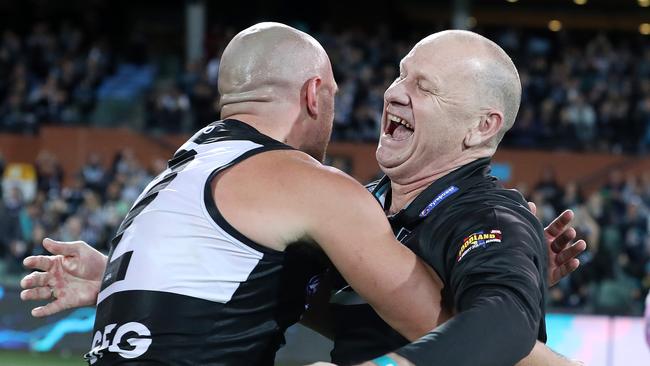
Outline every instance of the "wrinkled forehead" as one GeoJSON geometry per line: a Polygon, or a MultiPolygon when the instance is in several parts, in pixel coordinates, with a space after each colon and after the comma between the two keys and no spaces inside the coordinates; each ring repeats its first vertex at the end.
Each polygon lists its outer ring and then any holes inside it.
{"type": "Polygon", "coordinates": [[[439,37],[432,35],[417,43],[413,48],[400,62],[400,70],[408,72],[417,72],[435,78],[458,78],[479,65],[477,55],[470,50],[467,45],[460,42],[456,42],[444,37],[439,37]]]}

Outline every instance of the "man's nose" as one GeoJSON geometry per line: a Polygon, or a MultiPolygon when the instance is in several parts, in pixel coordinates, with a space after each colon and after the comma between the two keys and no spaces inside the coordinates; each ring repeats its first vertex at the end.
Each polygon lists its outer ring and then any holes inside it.
{"type": "Polygon", "coordinates": [[[409,102],[409,97],[406,91],[405,84],[406,86],[406,80],[401,80],[395,82],[388,88],[384,94],[384,98],[388,104],[396,104],[407,105],[409,102]]]}

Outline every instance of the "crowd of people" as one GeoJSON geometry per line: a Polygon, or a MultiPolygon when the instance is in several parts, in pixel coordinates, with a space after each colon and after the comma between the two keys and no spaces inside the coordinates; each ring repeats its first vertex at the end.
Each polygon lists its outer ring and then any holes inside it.
{"type": "MultiPolygon", "coordinates": [[[[512,57],[519,69],[523,89],[522,104],[515,127],[505,138],[503,145],[512,147],[636,153],[644,153],[650,146],[650,42],[647,37],[637,40],[630,37],[601,34],[581,35],[543,33],[539,34],[510,30],[494,30],[483,33],[499,43],[512,57]]],[[[386,26],[372,32],[351,28],[338,32],[325,25],[315,35],[326,49],[331,59],[339,89],[336,101],[335,125],[332,136],[333,141],[376,141],[378,137],[384,92],[397,76],[399,61],[422,34],[415,33],[397,38],[386,26]]],[[[219,29],[209,40],[215,45],[207,61],[191,62],[178,76],[174,85],[155,90],[151,93],[148,126],[164,125],[168,131],[179,132],[182,126],[178,121],[186,117],[193,122],[183,124],[195,129],[218,117],[218,95],[217,88],[219,57],[224,45],[234,33],[233,29],[219,29]]]]}
{"type": "Polygon", "coordinates": [[[650,174],[624,176],[620,171],[615,171],[610,174],[606,183],[587,196],[576,183],[560,185],[551,169],[547,169],[535,186],[530,189],[521,185],[517,187],[531,201],[537,203],[539,220],[547,224],[558,214],[568,208],[575,212],[574,224],[579,237],[588,241],[588,249],[580,258],[582,268],[550,290],[550,301],[552,306],[564,309],[579,309],[602,314],[629,314],[640,315],[643,310],[643,303],[650,286],[650,238],[649,231],[650,223],[648,219],[650,212],[650,174]]]}
{"type": "Polygon", "coordinates": [[[88,121],[96,102],[96,92],[101,83],[112,72],[113,62],[107,42],[101,39],[89,40],[84,38],[84,33],[78,28],[65,24],[55,31],[48,23],[36,23],[29,34],[21,35],[11,30],[3,30],[0,41],[0,131],[36,134],[39,127],[48,123],[59,124],[84,123],[88,121]]]}
{"type": "MultiPolygon", "coordinates": [[[[522,148],[570,149],[644,154],[650,146],[650,39],[602,34],[575,36],[569,33],[532,33],[504,29],[483,32],[502,46],[512,57],[519,69],[523,89],[522,104],[515,127],[506,136],[503,145],[522,148]]],[[[555,308],[610,314],[640,314],[650,285],[650,174],[624,177],[620,172],[613,172],[605,185],[588,195],[575,184],[560,185],[549,169],[534,187],[518,186],[528,199],[536,203],[540,220],[546,223],[567,207],[575,211],[578,236],[588,241],[589,249],[581,256],[582,268],[550,290],[550,303],[555,308]]],[[[121,221],[142,189],[166,164],[161,159],[144,166],[128,148],[111,159],[93,154],[70,183],[64,186],[64,174],[56,155],[42,151],[32,166],[35,175],[33,192],[8,184],[1,184],[0,195],[0,271],[19,275],[23,271],[21,262],[24,257],[45,252],[40,243],[45,236],[61,240],[84,240],[104,252],[121,221]]],[[[0,41],[0,132],[36,134],[42,124],[87,124],[98,100],[98,89],[116,68],[117,59],[129,60],[112,54],[110,45],[104,40],[85,39],[83,31],[68,25],[54,28],[45,23],[37,23],[27,35],[5,30],[0,41]]],[[[374,142],[378,137],[384,92],[398,74],[398,62],[422,34],[396,35],[386,25],[372,31],[350,28],[340,32],[325,24],[316,31],[311,31],[329,52],[338,85],[332,140],[374,142]]],[[[188,133],[219,117],[217,84],[220,52],[235,33],[235,29],[216,26],[206,36],[206,58],[189,63],[169,80],[157,83],[144,95],[145,129],[188,133]]],[[[0,184],[6,165],[0,155],[0,184]]]]}
{"type": "MultiPolygon", "coordinates": [[[[166,160],[155,160],[148,166],[142,166],[130,149],[123,149],[109,164],[96,154],[91,154],[86,162],[68,185],[64,185],[64,174],[60,163],[55,155],[46,151],[41,152],[32,166],[26,168],[35,172],[34,180],[27,179],[16,183],[6,178],[0,191],[3,197],[0,207],[0,254],[4,259],[5,271],[9,273],[23,273],[22,259],[29,255],[46,253],[41,242],[46,237],[67,241],[83,240],[103,251],[108,251],[108,243],[135,200],[152,178],[166,167],[166,160]]],[[[5,167],[0,156],[0,177],[5,167]]]]}
{"type": "MultiPolygon", "coordinates": [[[[579,237],[588,240],[588,250],[580,257],[582,268],[550,290],[550,305],[556,309],[603,314],[642,314],[644,296],[650,288],[650,240],[648,215],[650,211],[650,172],[641,176],[624,176],[619,172],[612,173],[605,185],[587,195],[575,184],[560,185],[549,168],[534,187],[517,186],[529,200],[537,203],[539,219],[546,224],[567,207],[576,212],[575,223],[579,237]]],[[[108,161],[97,154],[91,155],[69,185],[64,185],[62,168],[55,155],[42,151],[33,165],[35,172],[35,193],[30,197],[21,189],[4,184],[4,196],[0,205],[0,254],[4,259],[0,264],[0,271],[18,276],[24,272],[21,262],[26,256],[45,253],[41,243],[45,237],[66,241],[83,240],[102,251],[107,251],[109,242],[123,218],[145,185],[167,165],[163,159],[144,164],[127,148],[108,161]]],[[[0,157],[0,177],[5,164],[0,157]]]]}
{"type": "MultiPolygon", "coordinates": [[[[523,90],[522,105],[516,125],[503,142],[506,146],[644,153],[650,145],[650,39],[627,34],[540,32],[505,29],[479,31],[499,43],[512,57],[519,69],[523,90]]],[[[44,23],[37,23],[29,34],[23,35],[7,30],[0,41],[0,130],[35,133],[43,123],[87,123],[98,99],[97,90],[119,63],[135,58],[112,54],[110,45],[105,41],[87,40],[79,29],[65,25],[55,29],[44,23]]],[[[399,61],[423,33],[396,34],[386,25],[373,30],[349,28],[339,31],[324,23],[318,30],[309,30],[324,46],[330,56],[340,90],[337,99],[333,140],[356,141],[377,141],[384,93],[397,75],[399,61]]],[[[133,103],[144,101],[144,122],[136,124],[166,132],[190,132],[218,118],[219,110],[217,89],[219,57],[225,45],[235,33],[235,28],[216,25],[207,33],[204,59],[190,62],[171,75],[159,75],[160,80],[143,92],[147,94],[133,103]]],[[[137,57],[138,62],[146,62],[147,58],[137,57]]],[[[147,47],[141,42],[139,48],[147,47]]]]}

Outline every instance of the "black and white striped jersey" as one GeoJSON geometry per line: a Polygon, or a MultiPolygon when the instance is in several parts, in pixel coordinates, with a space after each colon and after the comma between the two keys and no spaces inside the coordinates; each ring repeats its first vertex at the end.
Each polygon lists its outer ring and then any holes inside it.
{"type": "Polygon", "coordinates": [[[254,243],[230,225],[220,213],[212,195],[209,181],[220,172],[255,154],[289,147],[260,133],[249,125],[236,120],[216,121],[198,132],[176,152],[165,170],[148,185],[125,218],[112,242],[109,260],[99,295],[91,350],[85,357],[91,365],[138,364],[209,365],[272,365],[276,351],[284,342],[283,331],[299,319],[313,285],[325,266],[321,252],[306,244],[292,244],[282,253],[254,243]]]}

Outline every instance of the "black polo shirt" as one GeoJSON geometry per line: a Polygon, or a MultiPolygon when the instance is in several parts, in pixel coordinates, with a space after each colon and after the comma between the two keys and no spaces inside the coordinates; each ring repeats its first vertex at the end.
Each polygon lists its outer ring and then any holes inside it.
{"type": "MultiPolygon", "coordinates": [[[[431,333],[411,344],[379,318],[373,310],[350,288],[344,286],[332,296],[330,303],[335,317],[335,344],[331,355],[334,363],[345,365],[367,360],[398,349],[398,353],[418,365],[512,365],[530,353],[536,339],[546,341],[545,321],[545,302],[547,253],[541,224],[528,209],[527,203],[517,191],[504,189],[498,186],[496,178],[489,175],[489,158],[477,160],[458,169],[435,181],[404,209],[388,218],[399,241],[411,249],[436,271],[443,283],[443,307],[456,315],[431,333]]],[[[385,177],[367,187],[386,209],[390,207],[390,180],[385,177]]]]}

